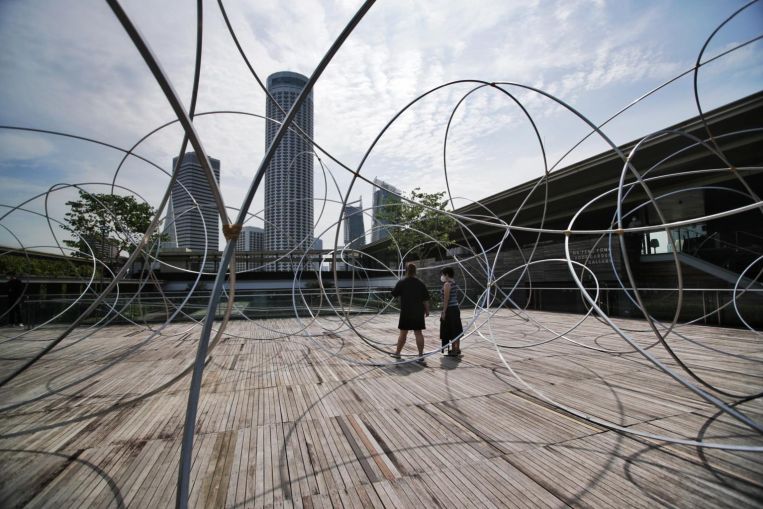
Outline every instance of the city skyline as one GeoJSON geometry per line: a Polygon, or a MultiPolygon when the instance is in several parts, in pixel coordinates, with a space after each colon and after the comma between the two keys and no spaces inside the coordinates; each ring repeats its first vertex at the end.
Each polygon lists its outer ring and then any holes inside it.
{"type": "MultiPolygon", "coordinates": [[[[691,68],[710,33],[745,2],[665,2],[658,4],[595,1],[511,3],[424,2],[420,4],[392,1],[373,6],[316,84],[316,141],[353,171],[363,159],[362,177],[390,181],[400,190],[444,191],[444,163],[457,207],[543,175],[543,157],[526,119],[511,99],[489,86],[470,95],[452,118],[446,152],[443,147],[444,134],[454,107],[475,84],[466,83],[432,94],[401,116],[365,159],[364,154],[386,123],[408,102],[442,83],[463,79],[514,82],[536,87],[565,101],[598,124],[653,89],[691,68]]],[[[140,57],[106,5],[34,0],[0,4],[0,41],[5,50],[0,57],[0,124],[54,130],[89,137],[125,149],[175,116],[140,57]]],[[[0,203],[16,205],[16,199],[46,192],[53,183],[86,183],[93,192],[107,192],[113,179],[156,207],[169,177],[140,159],[128,158],[114,179],[122,155],[104,147],[38,133],[0,130],[0,203]]],[[[283,68],[308,75],[359,5],[351,2],[310,2],[274,5],[230,1],[225,8],[260,79],[283,68]]],[[[232,42],[216,6],[210,5],[205,12],[204,51],[197,112],[233,111],[264,115],[265,98],[232,42]]],[[[220,186],[227,206],[238,208],[263,152],[264,120],[248,115],[221,113],[198,115],[194,122],[207,151],[226,163],[220,186]]],[[[174,2],[152,4],[136,1],[124,6],[146,37],[186,107],[190,101],[195,41],[195,11],[174,2]]],[[[604,132],[617,145],[697,114],[691,72],[636,105],[604,128],[604,132]]],[[[756,42],[702,68],[697,81],[702,107],[707,110],[759,90],[763,81],[761,42],[756,42]]],[[[521,89],[508,87],[528,109],[540,130],[550,168],[591,129],[548,99],[521,89]]],[[[326,205],[315,232],[327,248],[334,246],[336,225],[341,223],[341,189],[345,189],[353,175],[322,153],[327,172],[316,166],[314,196],[326,205]]],[[[708,46],[701,60],[706,61],[758,34],[763,6],[757,3],[721,29],[708,46]]],[[[183,134],[176,124],[155,133],[135,151],[168,172],[183,134]]],[[[53,243],[44,220],[17,212],[4,223],[27,233],[26,243],[44,246],[53,243]]],[[[562,167],[608,149],[599,137],[591,137],[555,167],[562,167]]],[[[62,217],[73,190],[52,193],[46,205],[53,217],[62,217]]],[[[259,190],[250,209],[255,225],[264,221],[264,189],[259,190]]],[[[372,204],[373,187],[361,181],[350,191],[372,204]]]]}

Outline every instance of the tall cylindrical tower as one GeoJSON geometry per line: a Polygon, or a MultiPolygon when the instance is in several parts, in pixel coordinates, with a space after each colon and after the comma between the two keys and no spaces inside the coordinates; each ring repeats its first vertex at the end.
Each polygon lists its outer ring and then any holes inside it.
{"type": "MultiPolygon", "coordinates": [[[[312,144],[291,130],[281,141],[267,170],[264,178],[265,188],[265,224],[264,247],[266,251],[278,251],[289,250],[296,247],[298,252],[309,249],[313,242],[313,165],[312,144]]],[[[267,80],[267,89],[284,111],[288,112],[307,82],[307,77],[297,73],[285,71],[272,74],[267,80]]],[[[309,137],[313,138],[313,102],[312,91],[296,115],[295,122],[309,137]]],[[[285,115],[269,97],[266,102],[266,113],[269,119],[283,121],[285,115]]],[[[266,148],[270,146],[281,124],[268,121],[265,136],[266,148]]]]}

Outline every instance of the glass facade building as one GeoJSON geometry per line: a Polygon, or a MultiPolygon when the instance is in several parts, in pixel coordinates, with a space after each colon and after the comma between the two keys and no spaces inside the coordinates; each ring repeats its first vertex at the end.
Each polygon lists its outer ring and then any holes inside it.
{"type": "MultiPolygon", "coordinates": [[[[174,245],[169,247],[187,248],[197,251],[219,251],[219,214],[213,194],[198,158],[194,152],[184,154],[176,181],[172,187],[170,209],[167,216],[165,230],[174,245]]],[[[209,160],[213,170],[216,181],[219,186],[220,178],[220,161],[210,157],[209,160]]],[[[173,158],[173,169],[177,163],[177,158],[173,158]]]]}
{"type": "Polygon", "coordinates": [[[348,204],[345,208],[343,216],[344,230],[344,245],[349,247],[358,248],[365,245],[365,230],[363,216],[363,211],[362,202],[356,202],[357,206],[348,204]]]}
{"type": "Polygon", "coordinates": [[[374,242],[390,237],[389,231],[383,227],[383,225],[393,223],[398,214],[399,210],[398,206],[401,201],[399,197],[402,191],[379,179],[374,179],[374,184],[376,187],[373,192],[373,210],[372,214],[373,222],[373,227],[370,241],[374,242]]]}

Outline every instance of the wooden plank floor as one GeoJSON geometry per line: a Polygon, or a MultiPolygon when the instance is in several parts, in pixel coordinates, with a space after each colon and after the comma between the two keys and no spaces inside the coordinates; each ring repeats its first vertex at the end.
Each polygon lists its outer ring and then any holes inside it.
{"type": "MultiPolygon", "coordinates": [[[[289,319],[232,322],[207,364],[198,414],[191,482],[191,507],[713,507],[761,507],[763,503],[763,454],[672,445],[619,434],[553,408],[527,389],[505,366],[500,355],[521,378],[554,401],[625,427],[670,437],[762,446],[763,437],[717,410],[655,368],[601,322],[589,318],[572,330],[580,316],[534,312],[521,318],[503,309],[490,317],[484,312],[475,322],[483,336],[473,333],[464,341],[462,361],[431,355],[426,368],[415,364],[372,366],[392,361],[382,350],[393,348],[397,316],[357,316],[351,321],[361,338],[336,317],[321,317],[316,321],[289,319]]],[[[170,507],[174,505],[180,440],[190,378],[180,375],[193,359],[199,327],[185,323],[172,325],[157,335],[139,327],[111,326],[97,331],[81,329],[0,391],[0,507],[170,507]]],[[[763,340],[753,332],[687,325],[666,339],[685,363],[708,382],[734,394],[752,395],[763,391],[763,340]]],[[[60,332],[54,329],[20,336],[21,329],[0,328],[0,375],[5,376],[60,332]]],[[[643,321],[618,321],[645,348],[656,342],[643,321]]],[[[763,422],[763,402],[757,397],[735,407],[758,422],[763,422]]],[[[675,363],[660,344],[648,350],[673,368],[675,363]]],[[[431,351],[439,345],[435,330],[428,330],[427,345],[431,351]]],[[[463,311],[465,324],[473,319],[471,311],[463,311]]],[[[413,353],[412,336],[405,353],[413,353]]]]}

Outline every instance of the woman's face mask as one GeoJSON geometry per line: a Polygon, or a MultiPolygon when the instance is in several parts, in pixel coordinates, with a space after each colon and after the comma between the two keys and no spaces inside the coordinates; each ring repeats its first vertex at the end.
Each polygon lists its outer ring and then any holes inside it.
{"type": "Polygon", "coordinates": [[[440,278],[441,282],[443,282],[443,283],[447,281],[447,279],[445,275],[441,275],[440,278]]]}

